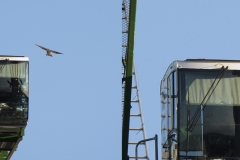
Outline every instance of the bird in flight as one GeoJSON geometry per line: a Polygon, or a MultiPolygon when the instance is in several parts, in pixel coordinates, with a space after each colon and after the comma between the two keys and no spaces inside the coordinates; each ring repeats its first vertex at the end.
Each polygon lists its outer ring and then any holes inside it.
{"type": "Polygon", "coordinates": [[[64,54],[53,50],[51,50],[42,46],[35,44],[37,46],[43,49],[44,50],[46,50],[47,54],[46,52],[46,56],[48,56],[52,57],[52,56],[51,52],[57,54],[64,54]]]}

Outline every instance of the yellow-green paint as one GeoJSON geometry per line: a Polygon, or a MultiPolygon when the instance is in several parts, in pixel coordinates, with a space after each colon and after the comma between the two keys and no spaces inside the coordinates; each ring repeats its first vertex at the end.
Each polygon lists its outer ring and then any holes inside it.
{"type": "Polygon", "coordinates": [[[122,160],[128,160],[128,150],[129,130],[130,113],[131,103],[131,97],[132,81],[134,53],[134,42],[135,28],[136,14],[136,10],[137,0],[130,0],[129,12],[129,16],[128,35],[128,40],[126,54],[126,77],[124,77],[125,81],[124,96],[124,100],[123,117],[122,136],[122,160]]]}

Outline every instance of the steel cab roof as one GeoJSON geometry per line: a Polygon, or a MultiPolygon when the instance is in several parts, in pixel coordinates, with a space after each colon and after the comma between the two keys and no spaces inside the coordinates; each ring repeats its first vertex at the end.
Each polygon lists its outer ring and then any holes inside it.
{"type": "Polygon", "coordinates": [[[223,65],[224,67],[228,66],[228,70],[240,70],[240,60],[230,60],[212,59],[188,59],[184,60],[177,60],[172,62],[169,66],[164,75],[162,80],[161,81],[161,86],[160,88],[162,91],[163,87],[163,83],[165,86],[165,81],[171,72],[175,71],[178,69],[220,69],[223,65]]]}
{"type": "Polygon", "coordinates": [[[24,56],[19,56],[5,55],[0,55],[0,61],[3,60],[9,59],[7,60],[11,61],[29,61],[29,58],[24,56]]]}

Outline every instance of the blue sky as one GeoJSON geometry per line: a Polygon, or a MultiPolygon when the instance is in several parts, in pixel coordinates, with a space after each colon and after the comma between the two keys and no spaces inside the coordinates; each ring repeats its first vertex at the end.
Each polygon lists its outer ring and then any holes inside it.
{"type": "MultiPolygon", "coordinates": [[[[122,102],[121,73],[121,1],[116,2],[111,0],[101,1],[85,1],[73,0],[67,1],[61,0],[57,1],[31,1],[24,0],[20,1],[2,1],[0,7],[0,15],[1,23],[0,37],[1,55],[23,55],[30,58],[30,105],[29,122],[25,131],[25,135],[18,148],[12,157],[13,160],[40,160],[44,159],[49,160],[55,159],[62,160],[71,159],[75,160],[84,159],[121,159],[122,102]],[[45,52],[34,45],[41,45],[63,53],[65,55],[53,55],[53,58],[45,56],[45,52]]],[[[160,135],[160,99],[159,90],[160,82],[169,64],[175,60],[184,60],[188,58],[233,59],[239,59],[240,47],[240,2],[236,0],[228,1],[218,0],[186,1],[166,1],[154,0],[150,2],[138,1],[135,41],[135,62],[137,71],[144,117],[147,135],[150,138],[156,134],[160,135]]],[[[152,143],[148,143],[152,160],[154,155],[152,143]]]]}

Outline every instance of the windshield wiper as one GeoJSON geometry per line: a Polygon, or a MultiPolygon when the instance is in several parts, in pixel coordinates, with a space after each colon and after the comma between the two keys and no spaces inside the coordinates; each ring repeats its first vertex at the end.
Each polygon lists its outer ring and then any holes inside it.
{"type": "Polygon", "coordinates": [[[186,129],[187,133],[189,131],[191,132],[194,128],[196,125],[199,118],[200,118],[201,112],[202,111],[205,109],[207,103],[215,89],[223,76],[227,70],[228,69],[228,65],[225,69],[224,66],[222,66],[222,67],[214,80],[208,91],[204,97],[202,101],[198,107],[192,118],[187,125],[186,129]]]}

